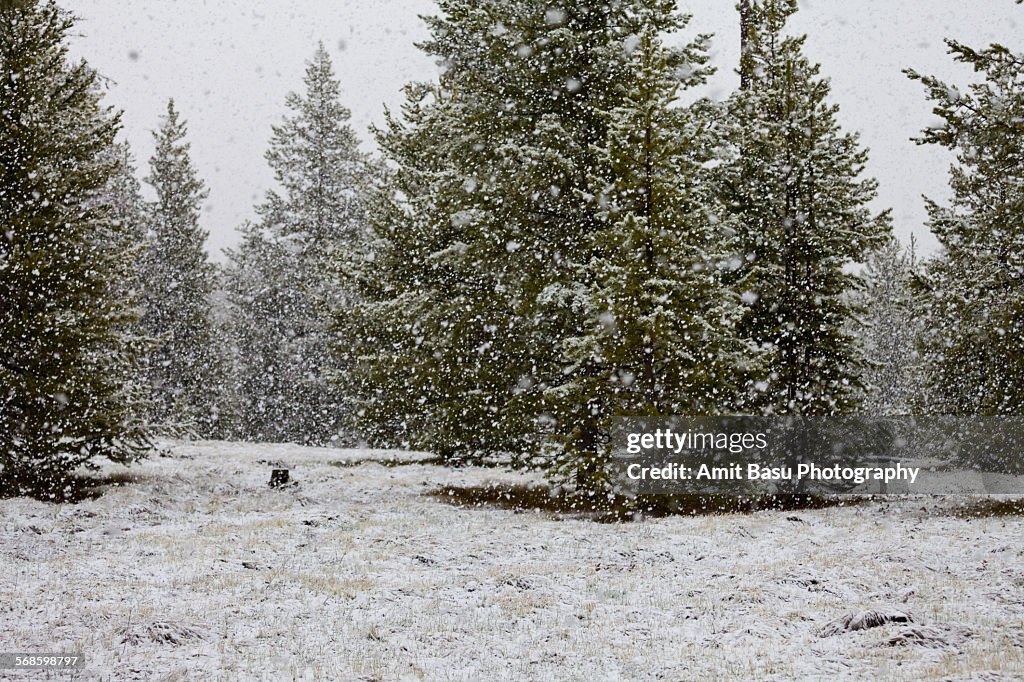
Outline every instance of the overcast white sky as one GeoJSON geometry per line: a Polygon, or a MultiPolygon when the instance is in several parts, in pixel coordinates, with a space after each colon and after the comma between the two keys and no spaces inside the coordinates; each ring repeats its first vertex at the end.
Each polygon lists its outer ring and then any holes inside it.
{"type": "MultiPolygon", "coordinates": [[[[219,261],[221,249],[237,242],[236,231],[273,180],[262,157],[273,125],[281,119],[286,92],[300,88],[304,65],[319,39],[331,50],[355,128],[370,148],[368,124],[381,121],[384,104],[397,108],[405,82],[434,78],[438,67],[412,45],[427,35],[419,15],[434,12],[433,0],[64,0],[60,3],[80,17],[74,49],[111,81],[110,101],[125,110],[125,129],[142,171],[153,148],[149,131],[157,125],[168,97],[174,97],[190,125],[194,162],[211,189],[204,222],[210,233],[209,252],[219,261]]],[[[925,216],[920,195],[944,198],[948,157],[942,150],[917,147],[908,139],[934,119],[918,85],[907,80],[900,71],[907,66],[965,81],[971,74],[950,62],[941,39],[947,35],[979,47],[996,41],[1015,49],[1024,49],[1024,8],[1010,0],[803,0],[793,29],[808,33],[807,53],[833,81],[835,101],[841,105],[844,125],[861,132],[872,153],[869,171],[881,181],[879,208],[892,207],[897,234],[906,241],[913,233],[925,252],[936,244],[923,226],[925,216]]],[[[720,69],[708,93],[721,98],[735,86],[734,66],[738,55],[737,21],[732,0],[683,0],[680,5],[695,16],[689,32],[714,32],[714,62],[720,69]]]]}

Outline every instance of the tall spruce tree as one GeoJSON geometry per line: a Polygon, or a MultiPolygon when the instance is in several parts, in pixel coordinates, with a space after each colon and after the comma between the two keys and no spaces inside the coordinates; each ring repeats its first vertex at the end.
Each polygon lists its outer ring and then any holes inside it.
{"type": "Polygon", "coordinates": [[[119,114],[102,104],[96,74],[85,62],[71,62],[65,41],[74,21],[52,1],[18,0],[0,4],[0,405],[0,492],[63,495],[63,481],[77,466],[101,455],[123,463],[143,456],[150,445],[149,435],[136,416],[138,346],[131,333],[133,314],[126,292],[130,289],[135,226],[123,219],[118,186],[124,178],[123,156],[114,139],[120,127],[119,114]]]}
{"type": "Polygon", "coordinates": [[[147,248],[141,265],[143,286],[141,326],[145,334],[156,342],[146,358],[146,373],[152,392],[152,421],[170,431],[205,436],[215,435],[219,418],[219,398],[224,379],[223,345],[214,327],[211,312],[211,298],[216,286],[216,271],[204,250],[208,233],[200,225],[201,207],[208,193],[191,163],[186,123],[181,120],[172,100],[168,102],[166,116],[159,129],[153,132],[156,146],[145,182],[155,191],[156,199],[145,206],[147,230],[147,248]]]}
{"type": "Polygon", "coordinates": [[[860,262],[890,234],[888,214],[872,215],[867,204],[876,197],[876,181],[862,177],[867,157],[855,134],[843,134],[837,121],[838,107],[829,103],[830,84],[803,54],[804,38],[785,35],[786,22],[797,10],[796,0],[768,0],[741,4],[742,29],[741,88],[728,102],[736,157],[721,170],[723,196],[738,224],[741,264],[733,277],[749,306],[740,328],[744,335],[768,350],[768,369],[758,410],[765,413],[819,415],[847,413],[856,407],[862,392],[863,359],[848,323],[856,315],[853,293],[861,281],[846,266],[860,262]]]}
{"type": "Polygon", "coordinates": [[[867,363],[865,374],[866,393],[861,412],[870,416],[892,416],[912,414],[919,405],[921,393],[921,357],[917,347],[924,329],[914,286],[919,270],[913,245],[906,249],[893,237],[881,247],[870,253],[863,272],[863,289],[859,295],[864,313],[864,323],[857,325],[862,337],[867,363]]]}
{"type": "Polygon", "coordinates": [[[367,158],[358,150],[358,140],[348,123],[350,112],[340,103],[340,88],[328,54],[321,44],[306,68],[304,94],[289,93],[286,101],[291,113],[274,130],[267,157],[279,186],[257,210],[261,221],[245,228],[242,246],[232,254],[228,282],[233,327],[238,339],[240,392],[243,403],[244,435],[249,439],[324,444],[343,431],[346,416],[340,392],[328,376],[341,366],[331,352],[331,342],[337,342],[343,355],[347,347],[344,338],[334,338],[330,328],[330,310],[346,310],[352,303],[349,293],[339,285],[333,261],[365,238],[365,213],[361,190],[369,172],[367,158]]]}
{"type": "Polygon", "coordinates": [[[144,203],[141,192],[141,184],[137,177],[137,168],[133,153],[127,142],[121,142],[113,151],[119,167],[111,182],[110,192],[115,211],[114,217],[132,246],[131,259],[139,276],[131,278],[130,285],[132,295],[128,298],[134,298],[141,284],[140,258],[144,250],[146,233],[146,223],[144,213],[144,203]]]}
{"type": "MultiPolygon", "coordinates": [[[[646,28],[634,48],[631,83],[623,102],[608,113],[607,141],[594,151],[602,162],[601,173],[592,177],[592,192],[600,198],[599,227],[592,235],[591,260],[583,265],[582,279],[590,284],[584,312],[586,333],[565,342],[569,380],[547,392],[560,422],[574,425],[554,448],[554,474],[590,491],[606,484],[607,438],[612,416],[713,415],[741,409],[747,382],[757,362],[758,350],[734,334],[741,302],[721,281],[731,244],[708,179],[708,165],[719,150],[719,108],[705,101],[684,108],[677,102],[684,89],[706,82],[706,37],[683,49],[667,49],[652,28],[646,28]]],[[[687,19],[678,15],[672,29],[682,29],[687,19]]]]}
{"type": "Polygon", "coordinates": [[[439,83],[411,85],[401,116],[390,116],[377,141],[392,170],[369,211],[375,239],[368,259],[352,267],[359,274],[365,299],[346,322],[361,330],[362,344],[353,349],[356,370],[348,374],[348,390],[360,398],[359,409],[373,438],[428,448],[450,458],[493,452],[534,453],[542,440],[537,431],[572,429],[547,410],[546,392],[567,380],[563,342],[585,334],[586,285],[577,266],[590,260],[593,233],[600,228],[600,201],[590,190],[590,178],[598,172],[608,129],[607,113],[623,102],[631,74],[629,49],[646,26],[656,31],[674,26],[673,2],[646,0],[616,3],[592,0],[555,5],[537,0],[445,0],[429,23],[432,36],[422,47],[444,66],[439,83]]]}
{"type": "Polygon", "coordinates": [[[928,199],[929,226],[944,249],[929,265],[925,278],[927,329],[924,339],[931,411],[944,414],[1024,415],[1024,189],[1024,56],[997,44],[978,51],[955,41],[946,41],[954,60],[968,65],[984,79],[963,88],[911,70],[907,74],[924,85],[941,123],[926,130],[917,142],[945,146],[957,155],[950,172],[951,202],[946,207],[928,199]]]}

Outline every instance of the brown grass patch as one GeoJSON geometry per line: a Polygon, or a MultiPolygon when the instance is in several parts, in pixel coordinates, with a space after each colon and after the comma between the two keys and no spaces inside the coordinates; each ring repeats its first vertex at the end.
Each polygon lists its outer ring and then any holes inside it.
{"type": "Polygon", "coordinates": [[[828,497],[812,495],[772,495],[746,496],[694,494],[676,495],[652,495],[632,497],[618,495],[600,496],[556,489],[543,485],[511,484],[495,484],[483,486],[447,486],[426,494],[442,501],[460,507],[485,507],[527,511],[544,512],[576,518],[585,518],[604,523],[629,522],[645,517],[694,516],[745,514],[767,510],[788,511],[859,505],[864,500],[854,497],[828,497]]]}

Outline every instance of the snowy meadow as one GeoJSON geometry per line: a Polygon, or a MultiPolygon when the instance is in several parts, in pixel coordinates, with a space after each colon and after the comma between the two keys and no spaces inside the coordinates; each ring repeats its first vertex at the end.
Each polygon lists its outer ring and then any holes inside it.
{"type": "Polygon", "coordinates": [[[0,648],[81,651],[90,666],[63,679],[470,680],[494,679],[583,680],[807,679],[980,680],[1019,679],[1024,673],[1024,526],[1019,516],[964,517],[963,509],[951,500],[917,498],[808,511],[665,518],[610,524],[541,512],[455,506],[425,494],[446,486],[528,482],[530,478],[490,468],[448,468],[414,462],[426,456],[392,451],[362,451],[208,442],[170,445],[167,454],[129,469],[110,465],[97,475],[111,482],[101,497],[76,504],[56,505],[26,500],[0,500],[0,648]],[[289,466],[296,485],[272,490],[267,484],[271,467],[289,466]]]}

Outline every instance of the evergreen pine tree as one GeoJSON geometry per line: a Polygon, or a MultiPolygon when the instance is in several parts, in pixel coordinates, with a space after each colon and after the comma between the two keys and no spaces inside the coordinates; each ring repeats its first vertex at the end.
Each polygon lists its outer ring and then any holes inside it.
{"type": "Polygon", "coordinates": [[[943,414],[1024,415],[1024,223],[1021,218],[1024,213],[1024,56],[996,44],[979,51],[954,41],[946,41],[955,60],[970,65],[983,79],[964,88],[909,70],[909,77],[924,84],[942,123],[926,130],[918,142],[943,146],[956,153],[956,162],[950,170],[951,203],[947,206],[928,200],[929,226],[944,249],[929,265],[925,278],[927,330],[924,339],[931,411],[943,414]]]}
{"type": "Polygon", "coordinates": [[[601,163],[597,151],[607,138],[607,113],[623,101],[631,73],[629,49],[644,27],[672,28],[674,3],[656,0],[616,3],[588,0],[556,6],[537,0],[447,0],[440,3],[440,15],[429,20],[432,37],[422,45],[445,69],[438,83],[411,85],[401,116],[390,116],[377,141],[392,171],[369,209],[374,238],[368,258],[354,265],[365,298],[345,323],[361,330],[354,371],[348,375],[348,390],[360,399],[359,409],[374,439],[424,447],[450,458],[494,452],[533,453],[543,438],[538,430],[574,428],[545,413],[547,391],[566,381],[563,343],[584,333],[585,286],[578,265],[589,261],[592,233],[599,228],[599,202],[588,186],[601,163]]]}
{"type": "Polygon", "coordinates": [[[139,273],[139,277],[134,277],[131,281],[133,296],[141,281],[141,269],[138,264],[145,243],[146,225],[144,214],[144,204],[141,193],[141,184],[137,178],[137,167],[130,147],[125,141],[116,146],[113,152],[119,169],[111,181],[110,192],[115,211],[115,219],[133,246],[132,261],[136,266],[135,270],[139,273]]]}
{"type": "Polygon", "coordinates": [[[146,204],[147,245],[142,264],[142,330],[156,343],[147,355],[146,372],[152,391],[152,421],[173,431],[212,436],[218,424],[219,398],[224,377],[224,355],[211,315],[212,296],[216,285],[216,272],[205,251],[207,233],[199,224],[202,204],[207,195],[204,184],[197,176],[189,155],[191,145],[185,141],[187,129],[172,101],[168,103],[166,117],[154,135],[156,146],[145,181],[155,192],[156,200],[146,204]]]}
{"type": "Polygon", "coordinates": [[[921,366],[920,355],[917,348],[923,329],[913,288],[918,269],[913,244],[907,251],[893,238],[869,254],[863,274],[864,287],[860,295],[865,320],[862,326],[862,335],[867,365],[865,377],[866,391],[862,412],[870,416],[894,416],[911,414],[919,402],[921,385],[921,366]]]}
{"type": "Polygon", "coordinates": [[[62,481],[78,466],[99,455],[124,463],[142,457],[151,444],[149,435],[136,416],[138,346],[131,333],[133,310],[126,296],[132,275],[133,229],[121,211],[119,183],[124,179],[123,156],[114,139],[120,127],[119,115],[102,104],[95,72],[84,62],[70,62],[65,41],[74,21],[51,1],[21,0],[0,4],[0,231],[0,487],[5,492],[37,492],[53,497],[65,493],[62,481]]]}
{"type": "Polygon", "coordinates": [[[856,135],[842,133],[837,121],[838,107],[829,103],[830,84],[803,54],[804,37],[786,36],[785,25],[797,8],[796,0],[768,0],[742,4],[743,47],[740,70],[743,87],[729,101],[732,138],[738,155],[721,172],[723,196],[737,222],[741,257],[734,279],[749,307],[740,328],[744,335],[768,350],[768,369],[758,410],[765,413],[821,415],[849,413],[860,399],[864,363],[849,325],[856,312],[853,294],[860,280],[846,266],[863,261],[870,250],[881,245],[890,231],[887,213],[873,217],[867,204],[876,197],[876,181],[861,177],[867,157],[856,135]]]}
{"type": "Polygon", "coordinates": [[[238,247],[228,251],[229,263],[225,273],[228,308],[228,329],[233,342],[233,392],[238,398],[237,438],[246,440],[271,442],[288,439],[279,437],[273,427],[286,424],[287,396],[286,373],[281,366],[288,358],[279,346],[283,333],[273,323],[300,293],[298,289],[284,286],[284,279],[295,276],[293,258],[256,225],[248,224],[242,228],[242,239],[238,247]]]}
{"type": "Polygon", "coordinates": [[[289,93],[286,101],[291,113],[274,131],[267,156],[280,190],[270,192],[258,210],[260,223],[246,227],[241,247],[231,254],[232,266],[228,279],[234,329],[238,339],[240,383],[246,438],[322,444],[339,435],[345,415],[340,393],[328,377],[340,366],[331,353],[331,342],[336,342],[342,355],[347,347],[344,338],[335,339],[330,330],[330,310],[346,310],[353,302],[338,282],[333,262],[340,253],[352,250],[365,235],[365,220],[360,185],[366,181],[368,163],[348,122],[351,113],[340,103],[340,88],[327,53],[321,45],[306,68],[304,94],[289,93]]]}
{"type": "MultiPolygon", "coordinates": [[[[585,313],[585,333],[565,343],[571,380],[548,392],[556,415],[563,406],[576,411],[559,422],[576,425],[555,449],[555,475],[569,476],[579,487],[592,490],[605,483],[609,419],[616,416],[716,415],[740,408],[747,378],[757,361],[757,349],[738,338],[733,330],[740,307],[737,297],[722,285],[722,271],[729,243],[708,178],[708,165],[718,150],[717,120],[721,120],[720,108],[705,101],[683,108],[677,100],[683,89],[706,81],[705,38],[683,50],[665,48],[651,28],[640,34],[631,65],[633,75],[624,101],[610,112],[607,142],[595,152],[603,162],[603,174],[593,177],[593,193],[601,197],[600,228],[593,233],[592,260],[585,265],[585,280],[591,282],[585,313]]],[[[681,16],[674,28],[682,28],[686,21],[681,16]]]]}

